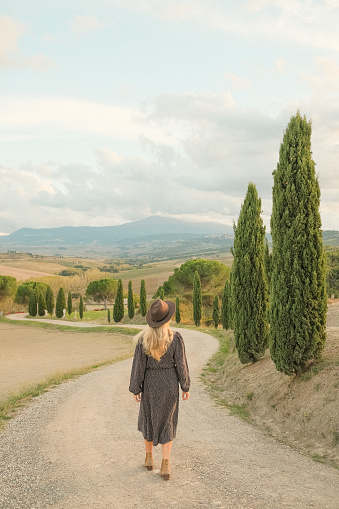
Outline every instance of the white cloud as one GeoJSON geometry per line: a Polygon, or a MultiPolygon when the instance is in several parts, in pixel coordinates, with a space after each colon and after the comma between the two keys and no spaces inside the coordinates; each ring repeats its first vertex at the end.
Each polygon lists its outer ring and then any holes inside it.
{"type": "Polygon", "coordinates": [[[95,152],[97,156],[100,163],[103,167],[113,165],[119,164],[124,159],[112,150],[108,148],[102,147],[103,148],[98,148],[95,152]]]}
{"type": "Polygon", "coordinates": [[[310,83],[314,90],[314,94],[324,94],[329,92],[333,92],[337,93],[339,86],[339,66],[337,62],[331,58],[325,57],[315,57],[313,60],[313,65],[312,69],[307,71],[300,74],[300,78],[310,83]]]}
{"type": "Polygon", "coordinates": [[[10,96],[1,96],[0,101],[0,109],[2,113],[2,125],[4,136],[8,137],[8,129],[18,129],[21,135],[45,137],[63,135],[70,132],[79,133],[89,133],[101,136],[115,137],[119,139],[130,139],[137,140],[139,136],[143,134],[155,140],[164,142],[173,135],[160,131],[150,125],[145,124],[143,118],[144,114],[137,109],[118,107],[113,105],[60,97],[10,96]]]}
{"type": "Polygon", "coordinates": [[[232,85],[235,90],[244,90],[253,87],[253,83],[251,81],[248,77],[243,77],[230,73],[225,73],[226,78],[232,83],[232,85]]]}
{"type": "Polygon", "coordinates": [[[278,59],[274,62],[275,68],[276,71],[281,74],[285,74],[289,71],[294,70],[294,67],[290,61],[285,57],[280,57],[282,58],[278,59]]]}
{"type": "Polygon", "coordinates": [[[281,41],[289,41],[311,47],[339,52],[339,33],[337,27],[337,20],[333,13],[339,6],[334,0],[320,3],[313,0],[255,0],[244,2],[233,1],[222,4],[216,0],[206,0],[199,2],[192,0],[186,0],[169,2],[154,0],[114,0],[119,6],[136,11],[142,11],[163,21],[172,23],[185,22],[203,25],[223,32],[236,33],[248,38],[253,37],[260,40],[281,41]]]}
{"type": "MultiPolygon", "coordinates": [[[[206,93],[165,94],[143,105],[142,110],[117,108],[101,104],[56,98],[15,100],[5,116],[9,127],[21,125],[51,132],[91,132],[99,143],[93,148],[96,164],[62,164],[54,162],[38,165],[32,163],[0,170],[1,183],[0,196],[5,210],[12,211],[12,217],[20,217],[21,225],[8,218],[2,220],[2,231],[12,231],[20,226],[52,226],[86,224],[108,225],[121,223],[155,214],[173,215],[179,218],[215,219],[230,224],[237,219],[250,180],[255,183],[263,204],[263,217],[268,227],[271,212],[272,174],[279,157],[279,147],[283,132],[291,115],[295,114],[297,106],[315,120],[312,144],[325,202],[331,203],[336,200],[327,194],[328,189],[339,191],[339,179],[336,166],[339,150],[339,102],[324,102],[322,97],[312,103],[306,102],[285,110],[275,119],[256,110],[240,109],[229,94],[206,93]],[[114,147],[114,141],[122,136],[140,143],[145,153],[138,157],[120,154],[114,147]],[[30,119],[24,124],[28,110],[30,119]],[[100,144],[102,134],[107,141],[100,144]],[[17,191],[20,182],[20,200],[17,191]]],[[[323,223],[327,229],[333,222],[329,215],[323,223]]],[[[324,203],[322,207],[323,214],[329,214],[329,210],[324,203]]]]}
{"type": "Polygon", "coordinates": [[[141,11],[146,12],[157,17],[166,22],[181,22],[192,18],[196,12],[202,10],[199,4],[193,0],[171,0],[171,2],[164,0],[115,0],[114,3],[124,8],[130,9],[134,11],[138,10],[141,11]]]}
{"type": "Polygon", "coordinates": [[[0,40],[0,65],[4,67],[10,67],[15,66],[15,59],[12,55],[18,51],[18,39],[22,36],[24,32],[24,28],[23,24],[17,22],[6,16],[0,15],[0,31],[1,35],[0,40]]]}
{"type": "Polygon", "coordinates": [[[75,15],[75,16],[70,26],[72,31],[78,34],[82,34],[89,33],[106,28],[104,24],[99,22],[94,16],[79,15],[75,15]]]}
{"type": "Polygon", "coordinates": [[[38,72],[43,71],[56,64],[53,60],[42,54],[30,56],[23,55],[20,51],[18,45],[19,39],[24,35],[26,30],[23,24],[6,16],[0,15],[0,67],[9,68],[28,68],[38,72]]]}

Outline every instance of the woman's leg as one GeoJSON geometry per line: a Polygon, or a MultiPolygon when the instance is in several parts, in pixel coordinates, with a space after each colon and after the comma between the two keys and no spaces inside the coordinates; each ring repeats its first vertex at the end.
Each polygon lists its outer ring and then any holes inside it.
{"type": "Polygon", "coordinates": [[[161,467],[160,474],[164,479],[165,480],[169,480],[171,472],[170,469],[169,459],[171,451],[172,445],[172,441],[171,441],[164,444],[162,444],[162,453],[163,457],[161,467]]]}
{"type": "Polygon", "coordinates": [[[149,442],[145,440],[145,444],[146,454],[145,462],[144,464],[148,471],[149,470],[153,470],[153,463],[154,465],[152,453],[153,447],[153,441],[149,442]]]}
{"type": "Polygon", "coordinates": [[[172,441],[171,441],[164,444],[162,444],[162,451],[163,459],[169,459],[170,457],[171,450],[172,446],[172,441]]]}
{"type": "Polygon", "coordinates": [[[145,440],[144,439],[145,445],[146,453],[152,453],[153,447],[153,441],[149,442],[145,440]]]}

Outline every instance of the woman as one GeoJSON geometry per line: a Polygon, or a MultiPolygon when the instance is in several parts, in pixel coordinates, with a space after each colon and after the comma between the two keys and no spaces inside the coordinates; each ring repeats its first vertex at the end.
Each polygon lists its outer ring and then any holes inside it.
{"type": "Polygon", "coordinates": [[[130,380],[129,391],[133,393],[134,401],[140,403],[140,408],[138,422],[138,428],[143,434],[146,452],[145,467],[149,470],[153,470],[153,459],[152,450],[158,443],[162,444],[162,461],[160,475],[167,481],[170,476],[170,468],[169,461],[173,438],[175,438],[178,419],[179,391],[179,383],[181,387],[183,400],[189,400],[190,379],[183,339],[178,332],[173,333],[169,327],[169,323],[175,311],[175,304],[170,301],[164,301],[157,299],[150,307],[146,316],[148,327],[145,332],[139,334],[134,356],[130,380]]]}

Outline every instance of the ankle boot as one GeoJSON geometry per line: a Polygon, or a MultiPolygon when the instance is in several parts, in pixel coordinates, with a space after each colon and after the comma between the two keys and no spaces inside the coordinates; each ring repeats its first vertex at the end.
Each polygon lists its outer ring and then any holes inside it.
{"type": "Polygon", "coordinates": [[[144,465],[149,471],[153,470],[153,464],[154,466],[152,452],[148,452],[147,454],[146,452],[146,456],[144,465]]]}
{"type": "Polygon", "coordinates": [[[163,459],[162,462],[161,467],[160,474],[164,479],[165,480],[169,480],[171,472],[170,469],[169,459],[163,459]]]}

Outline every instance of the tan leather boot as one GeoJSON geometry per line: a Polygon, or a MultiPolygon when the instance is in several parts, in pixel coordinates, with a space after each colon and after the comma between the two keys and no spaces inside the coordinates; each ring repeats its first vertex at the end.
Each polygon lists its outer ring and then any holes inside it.
{"type": "Polygon", "coordinates": [[[163,459],[162,462],[161,466],[160,475],[161,476],[165,479],[163,480],[169,480],[171,472],[170,469],[169,459],[163,459]]]}
{"type": "Polygon", "coordinates": [[[154,464],[153,459],[152,452],[148,452],[150,453],[146,453],[146,456],[144,465],[149,471],[153,470],[153,466],[154,464]]]}

